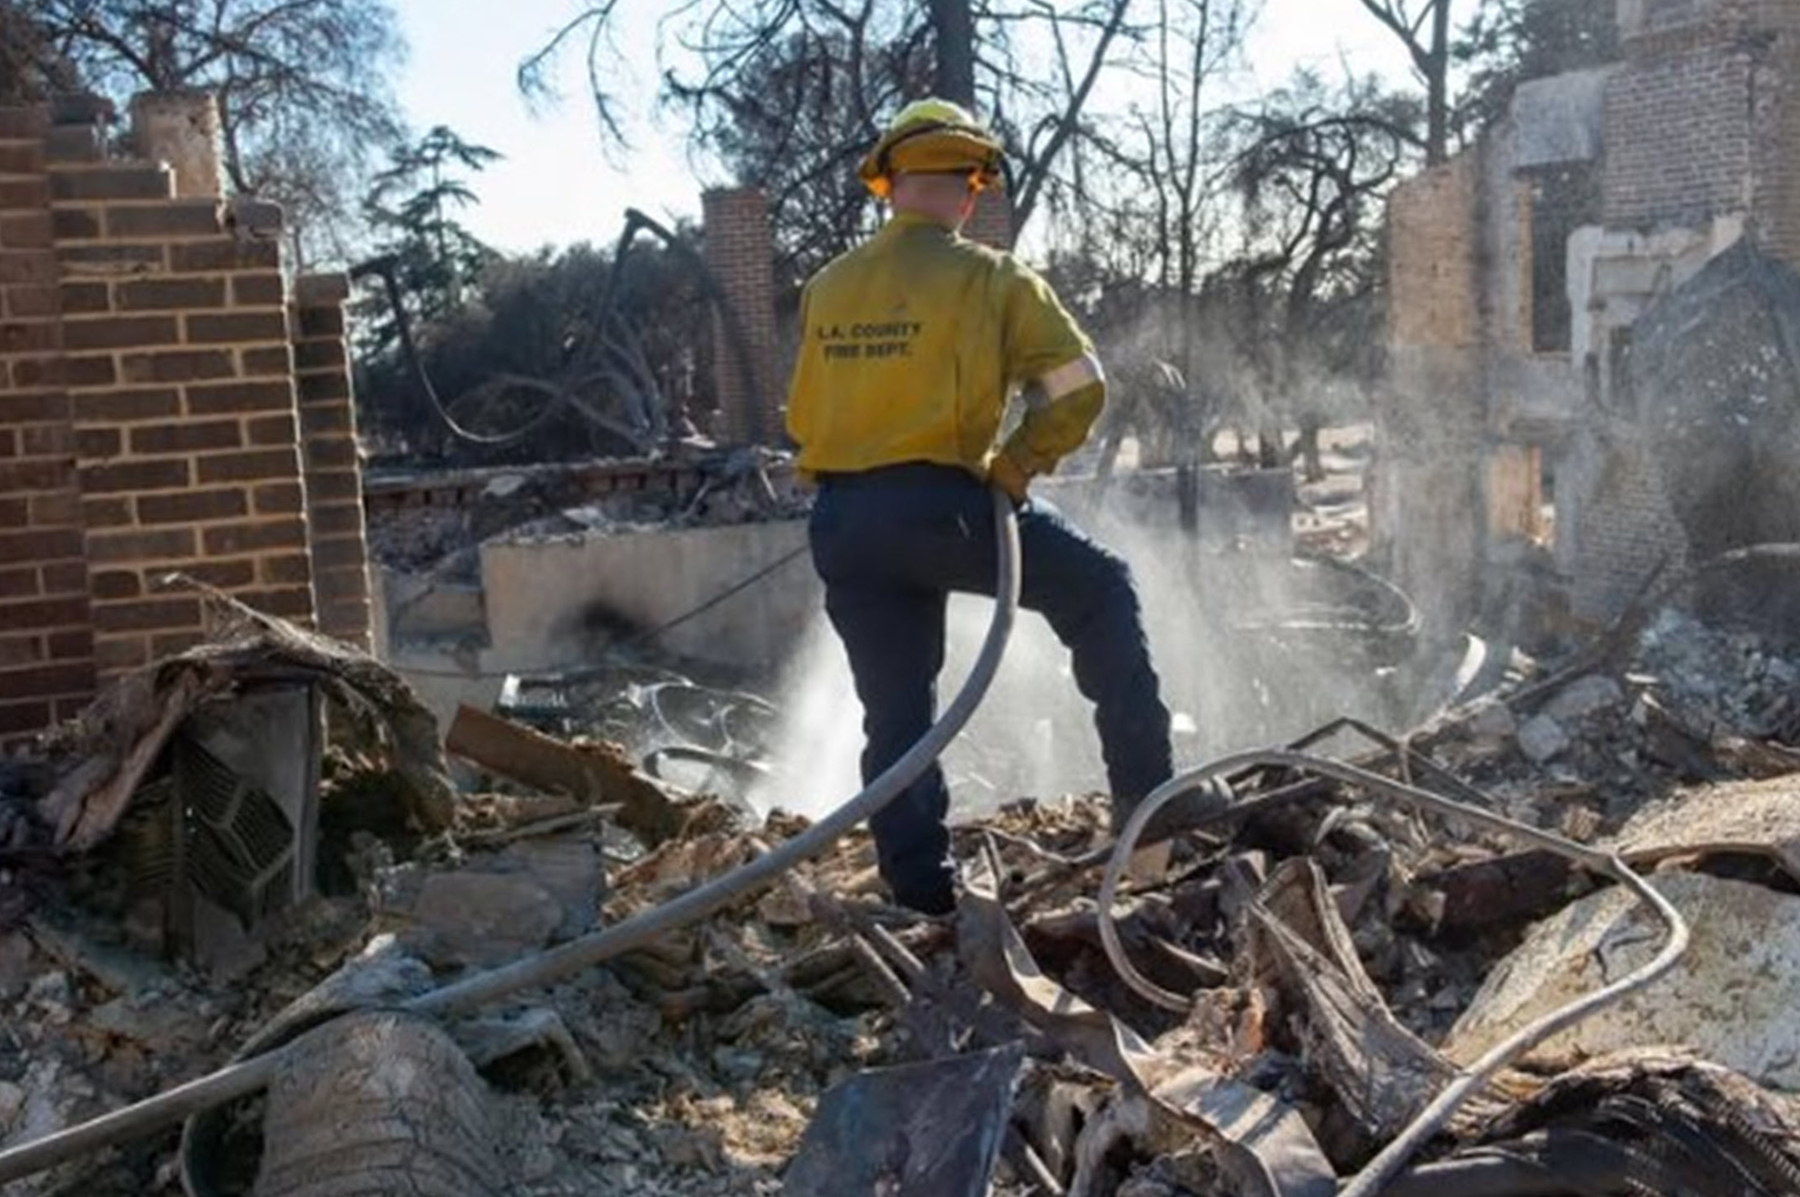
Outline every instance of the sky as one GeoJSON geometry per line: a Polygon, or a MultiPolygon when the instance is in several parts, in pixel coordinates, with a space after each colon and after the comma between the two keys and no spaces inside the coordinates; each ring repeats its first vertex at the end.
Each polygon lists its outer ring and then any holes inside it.
{"type": "MultiPolygon", "coordinates": [[[[626,17],[617,39],[628,65],[623,77],[610,82],[623,97],[629,151],[606,152],[588,90],[582,44],[572,45],[556,76],[562,100],[550,106],[528,104],[516,86],[517,65],[583,8],[581,0],[393,0],[410,53],[394,87],[411,126],[419,133],[440,124],[506,155],[473,181],[482,203],[463,214],[464,223],[479,237],[504,252],[520,253],[582,241],[608,243],[618,234],[626,207],[635,206],[658,218],[697,216],[702,189],[730,181],[689,156],[678,128],[656,118],[650,98],[658,82],[655,24],[672,0],[621,0],[626,17]]],[[[1333,73],[1347,60],[1354,71],[1404,76],[1408,66],[1398,42],[1353,0],[1267,0],[1248,47],[1249,66],[1257,85],[1276,84],[1302,63],[1333,73]]]]}

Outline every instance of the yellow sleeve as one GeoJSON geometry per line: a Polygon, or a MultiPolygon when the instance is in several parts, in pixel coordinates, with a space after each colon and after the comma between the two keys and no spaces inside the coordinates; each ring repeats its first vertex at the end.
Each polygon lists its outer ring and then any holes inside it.
{"type": "Polygon", "coordinates": [[[814,397],[809,393],[802,376],[808,338],[810,301],[812,287],[810,279],[801,289],[799,317],[799,343],[796,353],[796,361],[791,374],[785,406],[784,421],[789,436],[796,446],[803,447],[807,444],[814,397]]]}
{"type": "Polygon", "coordinates": [[[1016,260],[1009,263],[1013,276],[1006,290],[1006,365],[1008,378],[1027,387],[1028,406],[1020,426],[1001,449],[1028,476],[1049,473],[1061,459],[1082,445],[1105,404],[1105,378],[1093,345],[1044,279],[1016,260]]]}

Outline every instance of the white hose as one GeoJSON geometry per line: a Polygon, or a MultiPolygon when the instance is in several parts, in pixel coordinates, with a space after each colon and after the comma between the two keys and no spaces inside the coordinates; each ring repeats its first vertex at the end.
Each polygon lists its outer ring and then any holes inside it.
{"type": "MultiPolygon", "coordinates": [[[[1598,851],[1522,823],[1338,761],[1289,750],[1256,750],[1233,755],[1175,776],[1147,796],[1130,817],[1110,858],[1099,895],[1098,926],[1106,957],[1127,985],[1146,999],[1171,1010],[1187,1012],[1192,1001],[1162,988],[1142,975],[1125,955],[1112,914],[1119,881],[1148,822],[1164,805],[1215,777],[1224,777],[1257,765],[1283,767],[1324,775],[1428,811],[1470,821],[1510,835],[1620,881],[1648,906],[1667,929],[1667,943],[1651,962],[1613,983],[1576,999],[1520,1029],[1458,1074],[1426,1108],[1340,1191],[1337,1197],[1373,1197],[1442,1126],[1467,1098],[1520,1055],[1601,1008],[1654,981],[1673,967],[1687,947],[1689,932],[1684,920],[1668,900],[1614,854],[1598,851]]],[[[1216,813],[1229,813],[1224,805],[1216,813]]]]}

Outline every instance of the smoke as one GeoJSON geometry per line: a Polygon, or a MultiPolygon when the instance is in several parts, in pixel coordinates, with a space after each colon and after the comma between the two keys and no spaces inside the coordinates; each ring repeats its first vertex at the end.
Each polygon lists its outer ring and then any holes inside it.
{"type": "MultiPolygon", "coordinates": [[[[1357,636],[1292,629],[1295,618],[1343,617],[1345,604],[1334,580],[1297,567],[1287,556],[1234,551],[1197,540],[1179,527],[1170,478],[1120,477],[1100,507],[1087,500],[1087,481],[1042,487],[1072,520],[1131,565],[1138,584],[1154,662],[1175,724],[1174,747],[1178,768],[1240,749],[1290,740],[1339,715],[1354,715],[1378,724],[1394,724],[1398,673],[1369,660],[1357,636]]],[[[1090,706],[1077,690],[1066,651],[1040,616],[1022,610],[998,673],[980,709],[942,757],[956,816],[972,816],[1013,800],[1105,791],[1106,783],[1090,706]]],[[[777,693],[785,717],[774,747],[775,773],[751,800],[763,811],[779,808],[817,818],[860,789],[861,713],[842,648],[821,612],[789,663],[777,693]]],[[[991,618],[992,602],[982,596],[952,595],[947,618],[947,663],[939,684],[940,709],[965,679],[991,618]]]]}

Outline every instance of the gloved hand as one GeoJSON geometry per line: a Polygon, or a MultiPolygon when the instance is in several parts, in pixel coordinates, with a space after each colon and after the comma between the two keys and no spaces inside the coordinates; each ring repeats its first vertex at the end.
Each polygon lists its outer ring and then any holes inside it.
{"type": "Polygon", "coordinates": [[[1001,452],[992,459],[989,469],[989,482],[997,486],[1012,499],[1015,505],[1025,503],[1030,476],[1008,453],[1001,452]]]}

